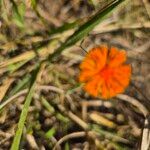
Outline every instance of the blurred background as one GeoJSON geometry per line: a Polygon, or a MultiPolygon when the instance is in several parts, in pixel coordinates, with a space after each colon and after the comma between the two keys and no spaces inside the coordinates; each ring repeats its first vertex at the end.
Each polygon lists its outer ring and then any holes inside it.
{"type": "MultiPolygon", "coordinates": [[[[42,65],[37,83],[37,87],[34,93],[25,124],[20,144],[20,149],[51,150],[51,149],[78,150],[133,150],[140,149],[142,141],[142,131],[144,127],[145,118],[141,111],[141,104],[144,108],[144,112],[150,110],[150,66],[150,5],[150,0],[125,0],[122,4],[117,7],[83,39],[65,50],[51,63],[46,62],[42,65]],[[107,45],[116,47],[127,51],[128,61],[132,66],[132,74],[131,83],[125,92],[121,95],[107,101],[92,97],[83,91],[78,81],[79,71],[79,65],[86,54],[84,50],[88,51],[93,47],[98,45],[107,45]],[[98,136],[85,129],[87,125],[90,125],[91,129],[97,132],[98,136]],[[132,99],[136,101],[137,107],[133,106],[132,99]]],[[[0,0],[0,150],[6,150],[10,149],[24,103],[30,84],[31,73],[39,61],[44,60],[47,56],[55,51],[77,28],[90,19],[90,17],[114,0],[0,0]]]]}

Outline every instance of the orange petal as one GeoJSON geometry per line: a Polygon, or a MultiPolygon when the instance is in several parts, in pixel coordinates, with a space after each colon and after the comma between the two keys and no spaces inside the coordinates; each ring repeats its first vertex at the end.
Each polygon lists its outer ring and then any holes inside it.
{"type": "Polygon", "coordinates": [[[97,67],[97,69],[100,70],[104,67],[105,63],[106,65],[107,53],[108,51],[106,47],[105,46],[101,47],[93,48],[90,52],[89,51],[88,58],[93,60],[95,62],[96,66],[95,70],[97,67]]]}
{"type": "Polygon", "coordinates": [[[110,51],[109,58],[109,66],[112,67],[116,67],[120,65],[126,61],[126,52],[123,50],[119,50],[113,47],[112,47],[110,51]]]}
{"type": "Polygon", "coordinates": [[[103,81],[101,80],[99,76],[94,77],[91,81],[89,81],[85,84],[84,89],[90,94],[94,96],[98,96],[100,88],[100,87],[103,81]]]}
{"type": "Polygon", "coordinates": [[[120,84],[120,82],[117,82],[119,81],[113,78],[109,79],[109,80],[108,84],[110,88],[110,91],[111,95],[110,93],[111,97],[115,96],[119,93],[123,92],[125,87],[120,84]]]}
{"type": "MultiPolygon", "coordinates": [[[[119,88],[118,87],[114,87],[114,80],[113,79],[109,79],[109,83],[107,80],[108,84],[107,82],[107,86],[109,89],[109,97],[113,97],[116,96],[116,92],[117,93],[115,89],[119,88]]],[[[115,84],[116,84],[116,83],[115,82],[115,84]]]]}
{"type": "Polygon", "coordinates": [[[124,79],[125,78],[129,78],[130,80],[131,72],[131,66],[129,65],[122,65],[116,68],[114,68],[114,74],[118,76],[120,78],[124,79]]]}
{"type": "Polygon", "coordinates": [[[94,70],[94,69],[96,66],[95,62],[91,59],[87,58],[83,59],[85,60],[80,64],[80,69],[83,69],[94,70]]]}
{"type": "Polygon", "coordinates": [[[130,78],[131,74],[131,69],[130,65],[123,65],[125,66],[121,66],[116,69],[115,69],[114,73],[115,72],[113,76],[114,80],[115,80],[120,83],[123,87],[123,88],[127,88],[126,87],[129,83],[130,78]]]}
{"type": "Polygon", "coordinates": [[[110,96],[109,89],[106,83],[103,83],[102,88],[102,92],[101,97],[105,99],[108,99],[110,96]]]}
{"type": "Polygon", "coordinates": [[[85,70],[81,72],[79,78],[80,83],[81,82],[85,82],[93,78],[93,76],[97,73],[94,71],[89,70],[85,70]]]}

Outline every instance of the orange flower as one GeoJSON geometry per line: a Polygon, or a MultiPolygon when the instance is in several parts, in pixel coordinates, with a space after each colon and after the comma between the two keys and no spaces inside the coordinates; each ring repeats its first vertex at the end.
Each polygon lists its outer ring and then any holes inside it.
{"type": "Polygon", "coordinates": [[[125,64],[126,58],[126,52],[123,50],[118,50],[117,48],[113,47],[112,46],[109,50],[107,46],[103,46],[95,48],[94,48],[90,50],[83,61],[80,66],[81,72],[79,77],[79,81],[82,83],[86,83],[84,85],[85,92],[86,91],[93,96],[97,97],[98,96],[103,97],[101,98],[107,99],[115,96],[118,94],[123,92],[128,85],[130,80],[131,72],[131,66],[127,64],[125,64]]]}

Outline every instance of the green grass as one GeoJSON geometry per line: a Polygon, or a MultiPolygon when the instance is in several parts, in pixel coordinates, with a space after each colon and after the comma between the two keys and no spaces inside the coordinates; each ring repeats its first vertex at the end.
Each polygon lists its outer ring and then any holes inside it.
{"type": "Polygon", "coordinates": [[[30,86],[29,91],[25,99],[25,101],[20,117],[18,124],[17,130],[13,140],[12,147],[11,145],[11,150],[18,150],[19,148],[21,138],[25,122],[25,121],[27,117],[29,107],[32,100],[32,97],[34,93],[36,82],[37,76],[38,78],[38,73],[40,69],[40,65],[38,65],[38,66],[33,72],[30,86]]]}

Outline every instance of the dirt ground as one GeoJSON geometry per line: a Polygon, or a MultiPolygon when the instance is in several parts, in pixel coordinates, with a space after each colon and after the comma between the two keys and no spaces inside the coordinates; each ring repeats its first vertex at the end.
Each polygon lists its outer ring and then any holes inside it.
{"type": "MultiPolygon", "coordinates": [[[[143,140],[143,136],[148,134],[148,130],[145,134],[144,122],[149,116],[144,115],[149,114],[150,110],[150,41],[150,1],[142,0],[125,0],[120,6],[115,9],[81,41],[68,48],[58,57],[51,63],[45,62],[41,68],[40,76],[37,80],[37,85],[35,89],[27,118],[25,124],[20,144],[20,149],[31,150],[50,150],[52,149],[77,150],[149,150],[141,148],[143,143],[147,147],[149,140],[143,140]],[[80,70],[79,66],[86,54],[84,50],[88,51],[98,45],[107,45],[126,50],[128,58],[128,62],[132,67],[132,75],[130,84],[125,92],[109,100],[105,100],[93,97],[84,91],[78,80],[80,70]],[[92,134],[94,130],[98,134],[92,134]]],[[[11,147],[17,126],[30,84],[31,73],[38,61],[42,60],[51,53],[58,47],[82,24],[98,11],[108,4],[111,0],[25,0],[24,2],[21,0],[1,0],[0,3],[0,93],[0,150],[7,150],[11,147]],[[65,24],[67,29],[70,22],[74,26],[67,30],[59,28],[65,24]],[[41,52],[37,53],[37,49],[42,46],[41,52]],[[52,40],[50,45],[46,42],[52,40]]],[[[146,124],[149,129],[150,125],[146,124]]]]}

